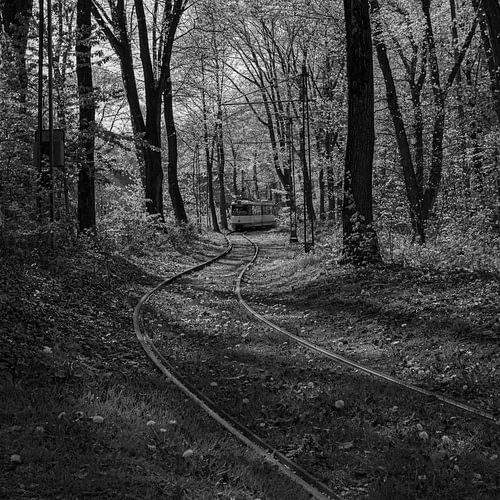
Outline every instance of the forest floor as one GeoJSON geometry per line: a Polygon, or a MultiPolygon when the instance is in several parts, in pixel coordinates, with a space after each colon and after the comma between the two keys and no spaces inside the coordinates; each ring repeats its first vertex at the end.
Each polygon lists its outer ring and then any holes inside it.
{"type": "MultiPolygon", "coordinates": [[[[220,235],[205,235],[173,247],[123,254],[107,252],[90,245],[48,257],[26,246],[4,247],[0,256],[0,385],[0,498],[183,498],[294,499],[307,498],[303,492],[232,439],[149,366],[133,331],[132,314],[139,297],[162,279],[221,252],[226,242],[220,235]]],[[[160,299],[151,306],[148,323],[160,345],[176,340],[175,358],[192,380],[263,438],[286,447],[284,451],[347,498],[496,498],[500,496],[499,427],[390,387],[312,356],[245,318],[232,296],[232,278],[223,286],[207,281],[201,296],[193,277],[188,294],[165,295],[169,308],[160,299]],[[195,336],[203,340],[194,351],[195,336]]],[[[243,288],[244,298],[271,320],[356,361],[498,414],[500,407],[500,287],[497,275],[484,273],[389,266],[356,270],[316,256],[306,256],[286,245],[286,236],[275,232],[271,246],[282,245],[284,250],[264,250],[243,288]]]]}

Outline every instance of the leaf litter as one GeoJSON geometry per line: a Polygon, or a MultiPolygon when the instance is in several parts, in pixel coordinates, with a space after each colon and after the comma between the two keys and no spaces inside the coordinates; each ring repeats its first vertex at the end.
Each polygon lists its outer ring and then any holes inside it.
{"type": "MultiPolygon", "coordinates": [[[[479,420],[471,437],[468,421],[455,418],[455,412],[420,396],[411,395],[328,362],[282,338],[256,322],[248,320],[234,300],[232,277],[231,263],[224,263],[210,267],[195,277],[189,277],[189,288],[182,279],[154,298],[152,308],[168,315],[169,330],[159,332],[153,323],[147,323],[159,346],[180,372],[222,407],[278,449],[286,444],[288,455],[347,497],[358,498],[360,491],[369,496],[385,490],[388,484],[432,498],[437,493],[469,492],[474,471],[470,457],[487,477],[483,489],[490,492],[497,488],[498,474],[487,461],[481,447],[487,446],[490,456],[498,453],[498,442],[490,436],[499,432],[479,420]],[[424,476],[435,478],[423,488],[417,476],[404,472],[409,463],[424,476]],[[468,443],[442,454],[443,443],[468,443]],[[430,456],[442,458],[442,469],[436,470],[430,456]],[[427,425],[419,430],[410,425],[416,418],[427,425]],[[459,469],[448,468],[449,464],[460,464],[459,469]]],[[[437,380],[440,367],[431,364],[434,359],[441,360],[443,344],[452,345],[453,334],[436,341],[422,323],[423,308],[441,307],[442,300],[437,301],[435,295],[444,294],[440,280],[433,282],[429,300],[422,302],[422,294],[403,294],[406,301],[403,309],[396,295],[411,287],[418,275],[418,271],[401,269],[347,270],[333,266],[313,279],[309,270],[303,270],[286,248],[277,255],[266,252],[266,236],[252,235],[262,243],[261,259],[253,267],[243,286],[244,298],[271,320],[337,352],[349,352],[350,357],[414,382],[437,380]],[[412,365],[405,363],[409,353],[414,361],[412,365]],[[417,371],[407,372],[406,366],[415,366],[417,371]],[[414,296],[423,304],[412,303],[414,296]]],[[[499,393],[492,378],[486,392],[499,393]]],[[[446,329],[446,322],[439,323],[440,308],[432,320],[446,329]]]]}

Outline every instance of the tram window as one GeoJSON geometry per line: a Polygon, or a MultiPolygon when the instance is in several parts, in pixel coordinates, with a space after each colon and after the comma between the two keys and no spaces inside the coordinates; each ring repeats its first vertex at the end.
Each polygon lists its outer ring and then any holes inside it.
{"type": "Polygon", "coordinates": [[[244,206],[233,206],[232,209],[232,214],[236,216],[245,216],[250,214],[250,208],[252,207],[244,206]]]}

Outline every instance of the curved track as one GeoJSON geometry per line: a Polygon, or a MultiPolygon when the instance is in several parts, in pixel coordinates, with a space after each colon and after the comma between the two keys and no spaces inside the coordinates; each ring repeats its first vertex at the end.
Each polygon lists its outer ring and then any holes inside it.
{"type": "MultiPolygon", "coordinates": [[[[223,410],[213,401],[195,387],[183,376],[175,368],[156,347],[151,337],[147,334],[143,318],[143,307],[153,295],[182,277],[199,271],[227,256],[234,248],[234,244],[229,244],[226,251],[198,265],[192,267],[165,280],[142,297],[135,308],[133,317],[135,333],[145,352],[156,367],[187,396],[235,437],[271,464],[277,466],[281,472],[307,491],[312,498],[318,499],[339,498],[334,492],[307,471],[291,460],[275,448],[264,441],[249,429],[241,424],[223,410]]],[[[251,257],[250,263],[253,263],[257,254],[257,250],[251,257]]],[[[242,275],[240,274],[237,283],[241,283],[242,275]]]]}
{"type": "Polygon", "coordinates": [[[319,353],[336,362],[357,370],[371,376],[378,378],[412,392],[421,394],[435,399],[450,406],[461,410],[478,417],[482,418],[495,424],[500,426],[500,420],[496,419],[494,415],[444,395],[439,394],[417,386],[350,360],[324,348],[316,345],[303,338],[284,329],[272,322],[252,308],[243,298],[241,292],[241,283],[245,275],[256,259],[259,252],[259,248],[252,240],[245,236],[245,237],[255,248],[254,256],[241,272],[237,281],[235,292],[241,305],[254,317],[274,330],[305,347],[311,350],[319,353]]]}
{"type": "Polygon", "coordinates": [[[327,359],[346,366],[399,387],[408,392],[418,393],[487,421],[498,425],[499,421],[491,414],[448,397],[432,392],[357,363],[313,343],[280,327],[252,308],[242,297],[241,289],[247,272],[259,255],[259,247],[252,239],[242,234],[235,233],[230,236],[231,242],[223,253],[203,263],[188,269],[166,280],[142,297],[134,310],[134,325],[137,336],[148,356],[161,372],[166,376],[201,408],[234,436],[261,456],[270,463],[276,466],[293,481],[301,486],[314,498],[340,498],[337,494],[303,468],[258,436],[221,408],[216,402],[195,386],[181,373],[182,371],[164,356],[153,340],[154,335],[148,335],[143,317],[144,307],[154,296],[175,283],[182,291],[184,277],[219,262],[210,272],[214,273],[211,278],[215,283],[218,279],[232,281],[235,285],[235,290],[239,302],[249,314],[273,330],[278,332],[299,345],[320,354],[327,359]]]}

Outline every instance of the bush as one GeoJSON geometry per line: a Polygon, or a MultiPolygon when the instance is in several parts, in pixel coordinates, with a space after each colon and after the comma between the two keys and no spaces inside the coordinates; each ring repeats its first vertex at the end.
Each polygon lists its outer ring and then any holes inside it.
{"type": "Polygon", "coordinates": [[[491,229],[492,213],[488,210],[483,210],[467,216],[445,218],[428,226],[428,240],[425,245],[411,244],[411,236],[393,232],[383,231],[379,232],[385,259],[406,265],[429,268],[448,269],[464,269],[472,271],[500,272],[500,235],[491,229]]]}
{"type": "Polygon", "coordinates": [[[140,251],[163,242],[165,230],[165,224],[160,220],[160,216],[147,214],[145,207],[145,201],[140,194],[142,190],[136,186],[129,188],[119,188],[113,185],[108,185],[103,188],[103,197],[106,201],[97,223],[97,232],[101,237],[109,239],[110,243],[116,247],[128,251],[140,251]]]}

